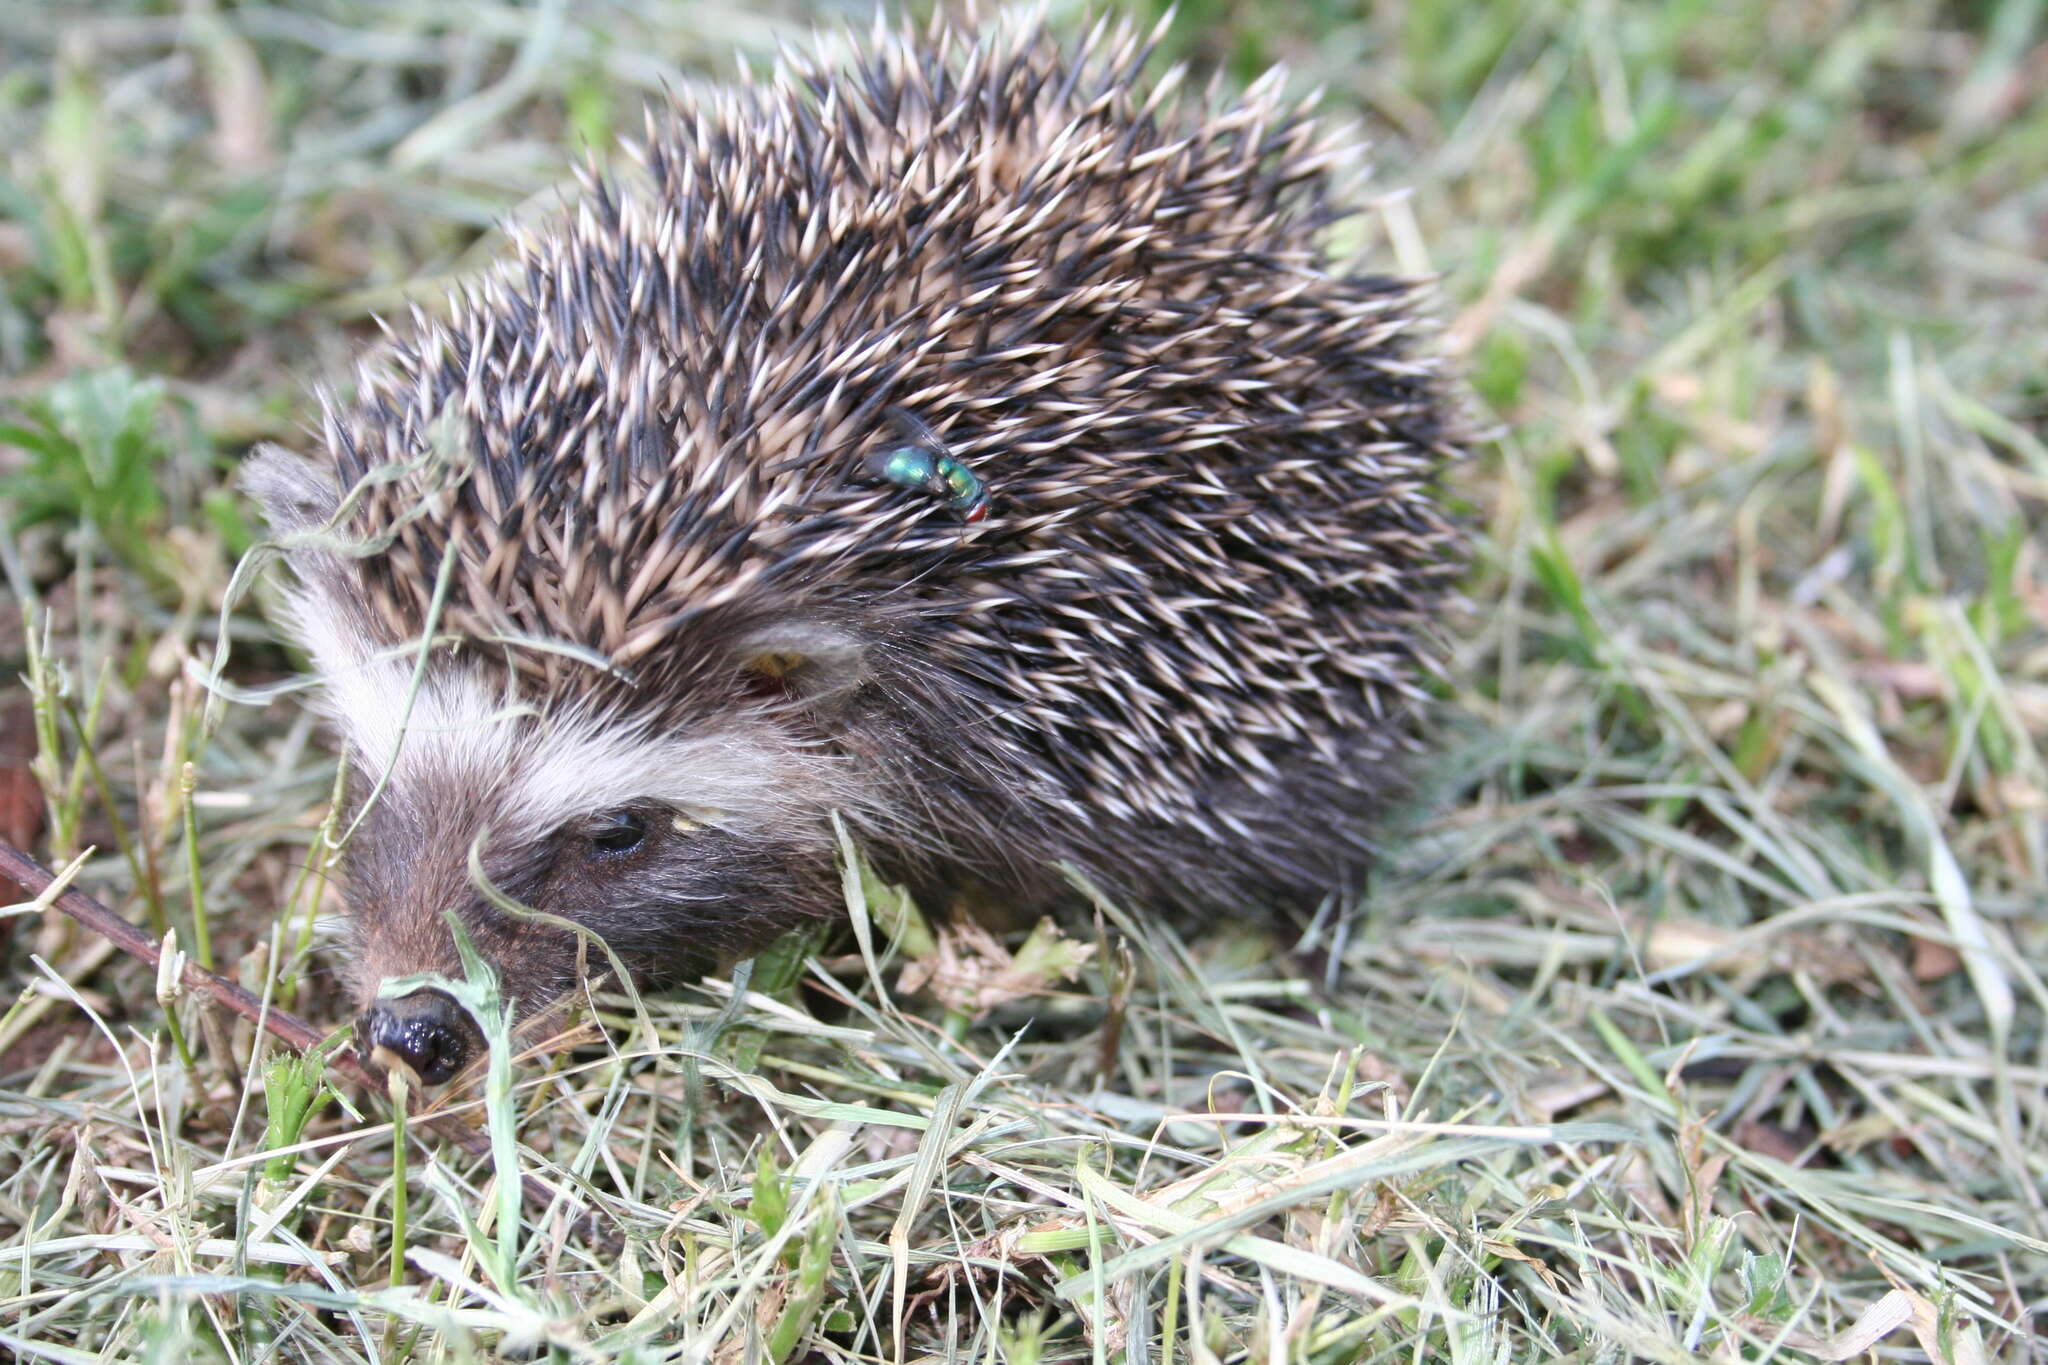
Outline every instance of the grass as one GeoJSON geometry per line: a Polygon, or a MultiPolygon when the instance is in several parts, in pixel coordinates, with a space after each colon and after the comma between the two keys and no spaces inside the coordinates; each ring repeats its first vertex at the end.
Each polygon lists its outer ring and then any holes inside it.
{"type": "MultiPolygon", "coordinates": [[[[1505,433],[1459,475],[1481,550],[1426,782],[1358,916],[1300,928],[1239,920],[1184,938],[1112,905],[1030,945],[934,937],[878,884],[852,879],[858,936],[675,999],[604,1002],[589,1038],[451,1099],[344,1092],[55,918],[10,914],[0,1015],[0,1344],[24,1360],[463,1360],[532,1352],[573,1361],[1350,1361],[2048,1359],[2048,912],[2048,573],[2040,530],[2048,489],[2048,9],[2036,0],[1795,5],[1474,0],[1458,5],[1189,1],[1168,46],[1235,81],[1278,59],[1367,123],[1390,198],[1346,230],[1388,260],[1443,273],[1442,308],[1479,406],[1505,433]],[[1005,983],[985,998],[903,985],[946,953],[1005,983]],[[418,1120],[435,1107],[470,1116],[496,1163],[435,1140],[418,1120]],[[520,1206],[511,1170],[545,1176],[598,1218],[520,1206]]],[[[543,6],[338,0],[307,8],[91,3],[0,9],[0,567],[21,608],[1,615],[0,826],[87,890],[291,1010],[333,1021],[319,856],[334,768],[299,707],[265,692],[293,667],[248,602],[220,611],[252,528],[226,481],[253,441],[295,438],[313,376],[338,374],[383,311],[488,257],[499,217],[544,206],[580,144],[603,145],[663,83],[726,73],[808,16],[710,0],[543,6]],[[226,637],[241,702],[208,711],[192,672],[226,637]]]]}

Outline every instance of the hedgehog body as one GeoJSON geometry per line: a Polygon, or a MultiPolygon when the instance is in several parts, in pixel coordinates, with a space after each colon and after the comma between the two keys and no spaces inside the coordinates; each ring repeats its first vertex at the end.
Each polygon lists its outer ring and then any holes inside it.
{"type": "Polygon", "coordinates": [[[1067,45],[1021,24],[975,38],[949,30],[879,34],[844,65],[791,63],[766,82],[652,112],[630,185],[593,177],[570,216],[512,235],[504,264],[367,358],[349,399],[329,399],[315,457],[267,452],[249,474],[296,569],[286,623],[309,648],[353,769],[349,886],[364,1004],[386,976],[456,968],[442,911],[455,909],[529,1009],[573,984],[578,955],[565,919],[597,931],[638,973],[665,978],[839,905],[834,813],[891,872],[928,886],[967,876],[1034,897],[1059,885],[1061,863],[1134,900],[1257,908],[1324,898],[1364,859],[1461,556],[1435,487],[1460,438],[1421,340],[1413,284],[1328,263],[1332,152],[1268,81],[1238,102],[1186,101],[1142,76],[1143,45],[1116,34],[1067,45]],[[477,875],[548,920],[492,910],[477,875]]]}

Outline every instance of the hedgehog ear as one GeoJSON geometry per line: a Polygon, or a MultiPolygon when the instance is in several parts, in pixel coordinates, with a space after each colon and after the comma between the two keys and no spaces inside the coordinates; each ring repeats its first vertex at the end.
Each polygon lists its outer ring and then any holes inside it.
{"type": "Polygon", "coordinates": [[[813,619],[791,618],[756,627],[739,638],[738,654],[742,675],[749,685],[765,695],[788,699],[819,715],[833,714],[868,677],[865,642],[854,633],[838,625],[813,619]]]}
{"type": "Polygon", "coordinates": [[[281,538],[322,526],[332,519],[339,506],[340,496],[332,476],[306,458],[275,444],[264,444],[244,464],[240,480],[243,490],[259,503],[272,534],[281,538]]]}

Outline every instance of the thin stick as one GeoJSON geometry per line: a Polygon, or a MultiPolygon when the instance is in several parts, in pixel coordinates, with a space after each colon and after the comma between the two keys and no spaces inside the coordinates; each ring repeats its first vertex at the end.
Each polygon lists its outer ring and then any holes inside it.
{"type": "MultiPolygon", "coordinates": [[[[230,1011],[251,1021],[302,1053],[311,1051],[327,1036],[310,1023],[285,1010],[265,1004],[257,995],[187,958],[180,980],[186,989],[202,993],[230,1011]]],[[[65,888],[52,904],[89,930],[154,968],[160,964],[161,948],[148,934],[76,888],[65,888]]],[[[41,864],[0,837],[0,882],[13,881],[31,900],[41,895],[56,879],[41,864]]],[[[418,1116],[413,1120],[475,1156],[491,1157],[489,1138],[451,1116],[418,1116]]],[[[578,1205],[537,1175],[522,1174],[522,1188],[528,1202],[546,1209],[559,1201],[573,1211],[578,1205]]],[[[328,1057],[327,1066],[358,1086],[377,1091],[384,1087],[353,1055],[342,1053],[328,1057]]]]}

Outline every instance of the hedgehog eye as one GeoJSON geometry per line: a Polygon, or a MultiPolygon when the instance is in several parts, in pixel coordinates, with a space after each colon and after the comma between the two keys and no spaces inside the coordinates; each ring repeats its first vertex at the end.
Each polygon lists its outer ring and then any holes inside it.
{"type": "Polygon", "coordinates": [[[645,822],[639,813],[629,810],[623,810],[610,813],[600,818],[589,831],[588,837],[593,847],[603,854],[618,854],[628,852],[640,845],[647,833],[645,822]]]}

